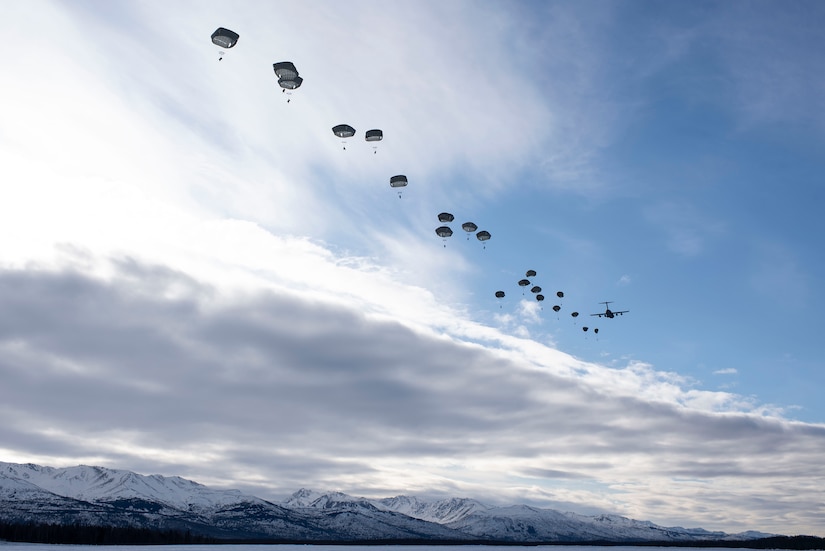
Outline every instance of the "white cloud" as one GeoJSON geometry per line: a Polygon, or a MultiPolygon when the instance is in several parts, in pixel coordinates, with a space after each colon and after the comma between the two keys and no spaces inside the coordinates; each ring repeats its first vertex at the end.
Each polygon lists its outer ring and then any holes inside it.
{"type": "Polygon", "coordinates": [[[737,374],[738,372],[739,371],[735,368],[726,368],[724,369],[715,370],[712,374],[719,375],[724,375],[737,374]]]}
{"type": "MultiPolygon", "coordinates": [[[[648,493],[628,486],[664,484],[673,477],[701,478],[704,499],[721,499],[746,474],[754,493],[770,494],[780,482],[802,499],[812,499],[809,478],[819,476],[820,427],[766,418],[760,407],[734,395],[691,389],[684,378],[635,362],[620,370],[584,363],[535,342],[514,337],[453,317],[446,307],[424,301],[418,291],[396,283],[392,297],[366,290],[384,285],[381,271],[355,270],[330,258],[326,279],[299,291],[276,285],[290,275],[272,267],[269,278],[249,277],[240,289],[196,279],[176,270],[126,259],[109,261],[105,278],[86,276],[75,270],[6,270],[2,275],[3,391],[4,441],[64,464],[92,457],[102,464],[185,475],[230,485],[267,487],[275,495],[302,486],[356,488],[376,494],[410,492],[512,492],[519,484],[514,473],[571,472],[577,477],[626,486],[611,502],[618,511],[640,518],[675,519],[681,514],[664,506],[650,507],[648,493]],[[358,294],[337,293],[340,279],[355,278],[358,294]],[[463,342],[465,337],[490,342],[488,346],[463,342]],[[802,466],[798,472],[780,466],[776,461],[802,466]],[[400,296],[422,301],[415,309],[400,296]],[[198,449],[206,450],[198,460],[191,460],[198,449]]],[[[564,497],[572,505],[587,507],[602,500],[584,486],[564,497]]],[[[683,495],[680,502],[696,510],[694,520],[703,526],[719,523],[683,495]]],[[[317,263],[318,254],[297,240],[293,253],[317,263]]],[[[759,527],[773,526],[767,515],[759,519],[759,527]]],[[[739,526],[732,511],[726,526],[739,526]]]]}

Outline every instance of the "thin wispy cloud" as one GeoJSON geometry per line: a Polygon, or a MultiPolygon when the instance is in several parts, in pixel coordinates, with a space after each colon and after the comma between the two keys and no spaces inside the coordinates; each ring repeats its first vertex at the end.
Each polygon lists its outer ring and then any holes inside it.
{"type": "Polygon", "coordinates": [[[723,369],[717,370],[712,373],[715,375],[728,375],[737,374],[738,370],[735,368],[727,368],[723,369]]]}

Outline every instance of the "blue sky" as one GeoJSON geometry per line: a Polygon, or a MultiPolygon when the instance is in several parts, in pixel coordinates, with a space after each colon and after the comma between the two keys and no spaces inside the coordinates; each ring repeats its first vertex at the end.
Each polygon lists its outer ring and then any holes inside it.
{"type": "Polygon", "coordinates": [[[13,422],[0,430],[0,459],[58,466],[86,463],[190,478],[275,499],[303,487],[365,495],[456,495],[584,512],[607,511],[664,524],[822,534],[825,433],[821,347],[823,199],[823,8],[818,2],[347,2],[39,2],[10,6],[1,28],[11,45],[2,60],[0,159],[4,172],[0,220],[2,414],[13,422]],[[305,82],[287,101],[274,80],[272,62],[293,60],[305,82]],[[221,62],[208,36],[221,25],[241,34],[221,62]],[[515,284],[529,268],[548,297],[542,307],[515,284]],[[454,235],[444,243],[434,232],[439,211],[455,214],[454,235]],[[493,234],[486,247],[459,229],[467,219],[493,234]],[[589,317],[607,300],[630,313],[612,320],[589,317]],[[331,127],[348,123],[359,131],[343,150],[331,127]],[[385,131],[376,153],[362,139],[370,127],[385,131]],[[405,173],[410,183],[399,200],[388,180],[405,173]],[[550,309],[560,289],[565,295],[558,316],[550,309]]]}

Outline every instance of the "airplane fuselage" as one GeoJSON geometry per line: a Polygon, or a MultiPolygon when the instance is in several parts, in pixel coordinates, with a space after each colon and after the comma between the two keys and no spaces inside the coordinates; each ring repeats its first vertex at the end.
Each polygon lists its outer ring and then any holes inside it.
{"type": "Polygon", "coordinates": [[[615,318],[616,315],[621,315],[630,311],[615,311],[610,310],[607,306],[609,304],[609,300],[608,302],[604,302],[601,304],[605,304],[606,308],[604,313],[597,313],[591,314],[592,316],[605,317],[611,319],[615,318]]]}

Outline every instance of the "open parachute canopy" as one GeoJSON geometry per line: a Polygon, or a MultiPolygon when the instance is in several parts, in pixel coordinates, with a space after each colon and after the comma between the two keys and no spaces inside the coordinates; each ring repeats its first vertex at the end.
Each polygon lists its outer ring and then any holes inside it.
{"type": "Polygon", "coordinates": [[[448,226],[441,226],[435,229],[435,233],[440,237],[441,237],[444,242],[444,247],[446,247],[446,239],[451,236],[452,236],[453,232],[448,226]]]}
{"type": "Polygon", "coordinates": [[[347,124],[339,124],[332,128],[333,133],[340,138],[348,138],[354,136],[356,130],[351,126],[347,124]]]}
{"type": "Polygon", "coordinates": [[[530,281],[526,279],[521,279],[518,283],[519,286],[524,287],[530,285],[530,281]]]}
{"type": "Polygon", "coordinates": [[[505,296],[505,292],[500,290],[495,292],[495,296],[498,298],[502,298],[505,296]]]}
{"type": "Polygon", "coordinates": [[[544,300],[545,299],[544,295],[540,294],[537,294],[536,296],[536,300],[540,302],[544,300]]]}
{"type": "Polygon", "coordinates": [[[294,90],[298,88],[302,85],[303,80],[301,76],[297,76],[292,79],[279,79],[278,84],[285,90],[294,90]]]}
{"type": "Polygon", "coordinates": [[[220,27],[212,33],[211,38],[214,44],[222,48],[229,49],[235,46],[239,38],[238,34],[228,29],[220,27]]]}
{"type": "MultiPolygon", "coordinates": [[[[480,242],[484,243],[491,238],[491,233],[485,230],[483,230],[476,233],[477,238],[480,242]]],[[[483,248],[486,249],[486,243],[483,248]]]]}
{"type": "MultiPolygon", "coordinates": [[[[239,38],[239,35],[233,31],[222,27],[220,27],[211,34],[211,39],[214,44],[223,49],[229,49],[235,46],[239,38]]],[[[224,53],[222,50],[219,55],[219,62],[223,57],[224,53]]]]}
{"type": "Polygon", "coordinates": [[[296,89],[300,87],[303,81],[293,63],[288,61],[281,62],[273,63],[273,69],[278,79],[278,84],[283,90],[283,91],[296,89]]]}
{"type": "Polygon", "coordinates": [[[531,292],[534,293],[540,293],[542,290],[540,286],[535,286],[531,288],[531,292]]]}
{"type": "Polygon", "coordinates": [[[365,141],[370,142],[374,142],[383,140],[383,131],[379,129],[371,129],[366,132],[365,137],[365,141]]]}
{"type": "Polygon", "coordinates": [[[438,214],[438,218],[439,222],[446,223],[452,222],[454,220],[454,216],[450,213],[444,212],[438,214]]]}
{"type": "Polygon", "coordinates": [[[275,73],[279,80],[284,79],[292,79],[296,78],[299,74],[295,66],[292,62],[288,61],[273,63],[273,69],[275,73]]]}
{"type": "Polygon", "coordinates": [[[466,222],[462,224],[462,228],[465,232],[469,233],[473,233],[474,232],[478,229],[478,227],[475,223],[471,222],[466,222]]]}
{"type": "Polygon", "coordinates": [[[526,275],[526,277],[533,277],[537,275],[537,273],[536,271],[531,269],[532,270],[527,270],[526,275]]]}
{"type": "Polygon", "coordinates": [[[554,305],[552,309],[556,312],[559,312],[561,308],[559,305],[554,305]]]}

